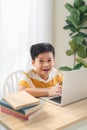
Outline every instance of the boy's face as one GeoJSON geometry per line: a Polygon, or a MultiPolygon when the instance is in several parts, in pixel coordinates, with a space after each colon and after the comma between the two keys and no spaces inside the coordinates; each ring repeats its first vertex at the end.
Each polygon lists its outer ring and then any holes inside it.
{"type": "Polygon", "coordinates": [[[41,78],[46,80],[49,76],[49,72],[50,74],[52,67],[53,69],[54,63],[54,58],[52,52],[44,52],[46,53],[42,53],[38,55],[35,59],[36,60],[32,60],[32,64],[33,64],[36,70],[36,72],[41,78]]]}

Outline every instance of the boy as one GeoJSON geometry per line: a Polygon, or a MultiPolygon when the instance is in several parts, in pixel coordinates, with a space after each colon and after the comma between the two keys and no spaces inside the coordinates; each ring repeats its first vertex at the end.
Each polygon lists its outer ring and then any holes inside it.
{"type": "Polygon", "coordinates": [[[53,96],[59,94],[61,91],[61,87],[58,85],[62,83],[62,76],[60,73],[59,75],[57,71],[54,67],[53,69],[54,65],[55,55],[55,51],[52,45],[48,43],[37,43],[39,44],[35,44],[31,46],[30,51],[31,56],[32,60],[33,69],[30,70],[30,71],[26,73],[24,71],[23,76],[19,83],[19,90],[24,90],[28,92],[30,94],[36,97],[45,96],[53,96]]]}

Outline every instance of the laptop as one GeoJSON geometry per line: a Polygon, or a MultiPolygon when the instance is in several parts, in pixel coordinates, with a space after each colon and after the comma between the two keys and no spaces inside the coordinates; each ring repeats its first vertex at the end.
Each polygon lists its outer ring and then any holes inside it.
{"type": "Polygon", "coordinates": [[[44,97],[40,97],[44,100],[50,102],[54,104],[62,106],[67,105],[71,103],[73,103],[82,99],[83,99],[87,98],[87,69],[79,69],[81,70],[76,70],[63,72],[63,80],[62,89],[62,93],[60,96],[44,97]]]}

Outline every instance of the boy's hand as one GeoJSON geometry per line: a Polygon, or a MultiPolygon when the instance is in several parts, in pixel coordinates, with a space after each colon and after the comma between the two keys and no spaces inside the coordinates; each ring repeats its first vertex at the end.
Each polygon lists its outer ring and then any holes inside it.
{"type": "Polygon", "coordinates": [[[48,96],[53,96],[60,95],[62,91],[62,88],[60,84],[59,86],[53,89],[49,89],[48,92],[48,96]]]}
{"type": "Polygon", "coordinates": [[[62,85],[59,85],[58,87],[58,91],[61,95],[62,91],[62,85]]]}

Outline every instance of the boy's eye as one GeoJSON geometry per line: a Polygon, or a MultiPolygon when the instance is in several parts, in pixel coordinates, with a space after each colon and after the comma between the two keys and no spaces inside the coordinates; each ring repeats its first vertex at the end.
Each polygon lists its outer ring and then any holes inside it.
{"type": "Polygon", "coordinates": [[[38,61],[41,63],[44,61],[42,60],[38,61]]]}
{"type": "MultiPolygon", "coordinates": [[[[52,61],[52,59],[48,59],[46,62],[53,62],[52,61]]],[[[41,63],[45,62],[44,60],[39,60],[40,64],[41,63]]]]}
{"type": "Polygon", "coordinates": [[[47,61],[49,62],[53,61],[51,60],[51,59],[47,61]]]}

